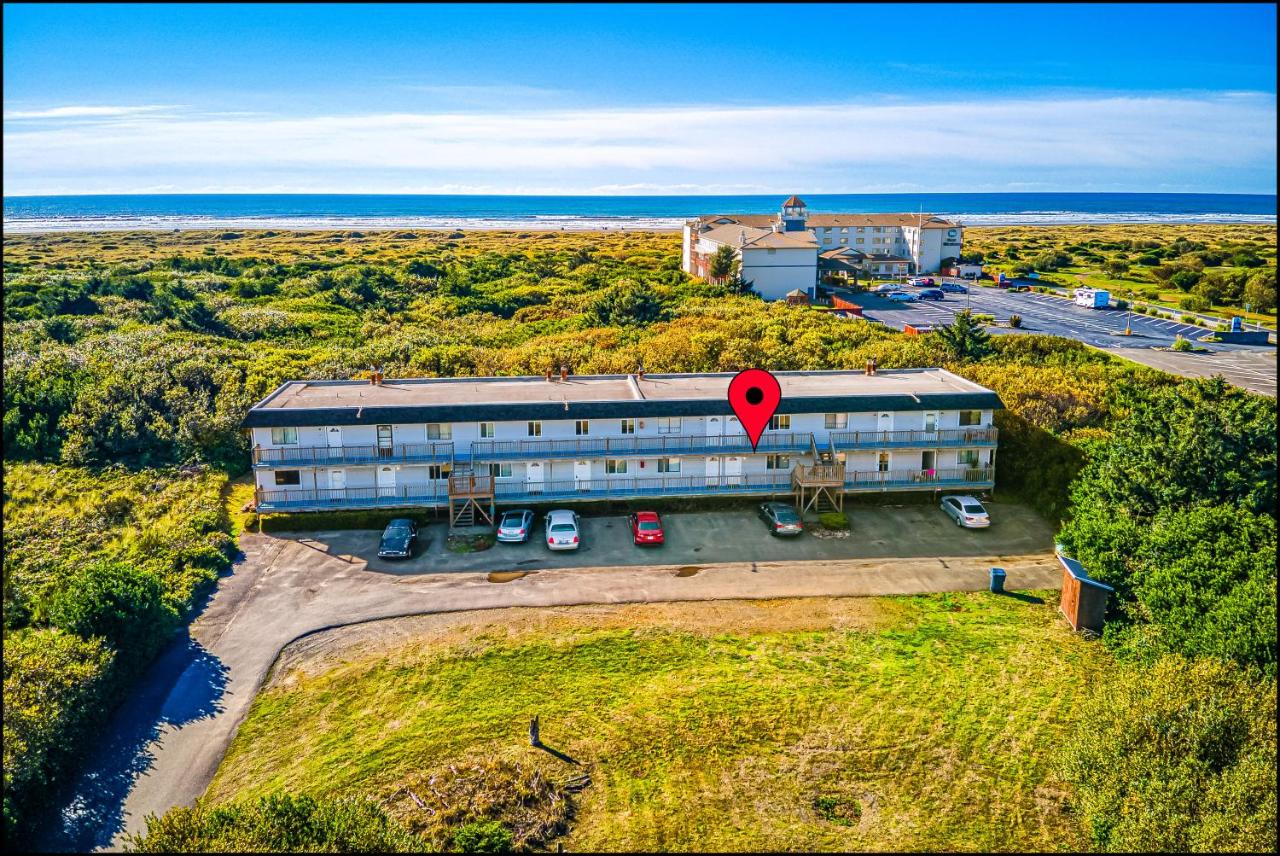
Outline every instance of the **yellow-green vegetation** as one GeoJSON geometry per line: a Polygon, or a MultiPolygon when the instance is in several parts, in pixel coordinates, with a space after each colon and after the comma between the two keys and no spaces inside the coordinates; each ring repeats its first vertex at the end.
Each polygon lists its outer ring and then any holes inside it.
{"type": "MultiPolygon", "coordinates": [[[[834,599],[645,605],[472,613],[415,635],[378,637],[376,624],[355,630],[363,642],[287,653],[241,728],[208,793],[209,801],[244,800],[279,790],[319,797],[370,796],[437,846],[450,840],[440,821],[441,795],[466,780],[490,797],[446,798],[449,824],[494,818],[515,825],[517,807],[497,799],[518,781],[550,780],[575,809],[561,842],[569,850],[958,850],[1081,850],[1087,840],[1065,807],[1068,794],[1048,773],[1053,749],[1076,728],[1085,688],[1105,679],[1111,664],[1104,650],[1072,634],[1056,615],[1055,593],[1041,593],[1044,604],[983,593],[876,599],[834,599]],[[580,762],[571,766],[529,745],[527,727],[538,714],[543,744],[580,762]],[[564,784],[585,772],[592,783],[575,796],[564,794],[564,784]],[[419,809],[406,788],[436,810],[419,809]]],[[[544,794],[519,809],[555,821],[550,795],[544,794]]]]}
{"type": "Polygon", "coordinates": [[[1175,308],[1241,316],[1274,327],[1276,314],[1276,226],[1250,224],[1137,224],[1113,225],[974,227],[965,229],[964,257],[983,260],[989,272],[1023,273],[1037,270],[1045,283],[1067,288],[1088,287],[1107,289],[1120,298],[1135,298],[1175,308]]]}

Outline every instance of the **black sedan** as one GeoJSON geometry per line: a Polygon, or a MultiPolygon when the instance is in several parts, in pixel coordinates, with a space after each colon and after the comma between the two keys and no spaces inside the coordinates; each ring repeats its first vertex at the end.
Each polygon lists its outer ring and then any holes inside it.
{"type": "Polygon", "coordinates": [[[760,514],[768,526],[771,535],[778,536],[799,536],[803,531],[802,520],[792,505],[776,502],[769,502],[759,506],[760,514]]]}
{"type": "Polygon", "coordinates": [[[381,558],[408,558],[412,556],[413,549],[417,534],[416,524],[411,519],[394,519],[388,523],[382,535],[377,555],[381,558]]]}

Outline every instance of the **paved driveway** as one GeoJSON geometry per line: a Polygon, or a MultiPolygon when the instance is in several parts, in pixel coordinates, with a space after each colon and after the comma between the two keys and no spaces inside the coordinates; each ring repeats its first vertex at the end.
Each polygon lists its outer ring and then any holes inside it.
{"type": "Polygon", "coordinates": [[[173,644],[114,717],[41,844],[44,850],[81,851],[121,844],[121,832],[141,830],[146,815],[191,802],[204,791],[279,651],[290,641],[314,631],[377,618],[500,607],[815,596],[861,596],[984,589],[990,564],[1006,567],[1008,588],[1057,588],[1062,573],[1052,554],[1052,530],[1023,508],[996,503],[991,508],[999,524],[986,531],[961,532],[930,507],[853,508],[855,539],[819,542],[806,534],[795,542],[772,541],[749,513],[671,516],[673,544],[664,551],[641,552],[628,544],[618,518],[588,518],[589,549],[566,561],[605,563],[625,556],[630,566],[535,568],[527,575],[490,576],[489,571],[518,568],[523,556],[549,562],[540,545],[496,549],[465,557],[439,552],[439,538],[421,559],[388,567],[368,562],[377,533],[348,532],[289,537],[249,534],[241,538],[242,557],[185,638],[173,644]],[[803,552],[807,561],[784,560],[803,552]]]}

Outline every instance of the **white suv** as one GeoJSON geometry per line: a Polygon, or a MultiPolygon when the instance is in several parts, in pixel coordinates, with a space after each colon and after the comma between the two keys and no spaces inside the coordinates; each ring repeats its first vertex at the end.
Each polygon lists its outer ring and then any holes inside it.
{"type": "Polygon", "coordinates": [[[547,545],[550,550],[578,550],[580,542],[580,528],[577,514],[570,510],[561,509],[548,512],[544,520],[547,545]]]}

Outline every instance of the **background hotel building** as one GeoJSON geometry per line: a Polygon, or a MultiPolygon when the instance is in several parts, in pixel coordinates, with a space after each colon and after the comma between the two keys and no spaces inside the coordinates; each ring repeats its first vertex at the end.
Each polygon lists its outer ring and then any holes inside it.
{"type": "Polygon", "coordinates": [[[941,369],[869,371],[777,372],[783,400],[755,452],[725,399],[731,374],[446,378],[367,381],[295,381],[284,384],[249,411],[245,424],[251,434],[258,508],[263,511],[385,507],[451,507],[455,523],[498,504],[691,495],[778,495],[825,487],[827,502],[849,492],[993,487],[996,436],[991,417],[1003,405],[994,392],[941,369]]]}
{"type": "Polygon", "coordinates": [[[705,215],[684,225],[681,269],[692,275],[708,278],[710,260],[721,246],[732,246],[739,258],[741,274],[765,299],[780,299],[797,287],[811,294],[818,278],[819,254],[845,249],[840,258],[857,264],[869,276],[938,272],[944,259],[961,256],[964,229],[957,223],[926,214],[849,214],[809,215],[805,202],[794,195],[784,202],[778,215],[705,215]]]}

